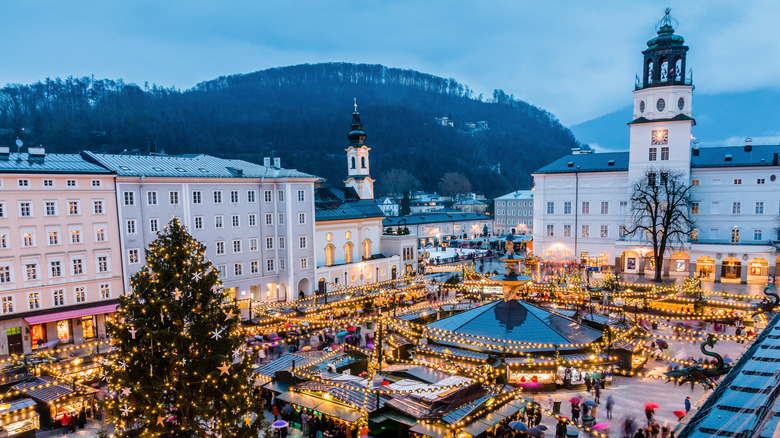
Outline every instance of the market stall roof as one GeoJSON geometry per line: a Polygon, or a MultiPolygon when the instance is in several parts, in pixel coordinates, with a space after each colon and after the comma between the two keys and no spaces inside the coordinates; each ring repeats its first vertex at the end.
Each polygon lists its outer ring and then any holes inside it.
{"type": "Polygon", "coordinates": [[[14,390],[21,391],[25,391],[27,396],[40,403],[49,403],[58,399],[69,395],[75,393],[70,384],[58,383],[56,379],[46,376],[42,376],[28,381],[19,383],[11,387],[14,390]],[[43,386],[45,385],[52,385],[50,386],[43,386]]]}
{"type": "Polygon", "coordinates": [[[316,397],[306,394],[290,392],[285,392],[277,396],[278,399],[326,414],[333,417],[349,422],[354,422],[362,417],[362,413],[356,409],[342,405],[316,397]]]}
{"type": "Polygon", "coordinates": [[[294,360],[296,368],[302,368],[322,357],[327,353],[323,351],[311,351],[309,352],[298,352],[286,354],[276,359],[253,370],[253,373],[262,375],[268,378],[274,378],[277,371],[290,370],[294,360]]]}
{"type": "Polygon", "coordinates": [[[31,406],[35,406],[36,402],[30,398],[23,398],[0,404],[0,416],[24,409],[31,406]]]}
{"type": "Polygon", "coordinates": [[[418,365],[393,365],[383,368],[383,373],[404,378],[410,378],[422,381],[428,383],[433,383],[441,381],[451,376],[452,375],[429,367],[418,365]]]}
{"type": "Polygon", "coordinates": [[[452,304],[444,305],[440,306],[441,310],[446,312],[467,310],[473,307],[473,304],[469,303],[460,303],[456,304],[452,304]]]}
{"type": "Polygon", "coordinates": [[[679,438],[701,438],[715,436],[749,438],[766,438],[779,436],[780,427],[780,374],[778,370],[780,363],[780,314],[776,314],[758,337],[697,411],[678,435],[679,438]]]}
{"type": "MultiPolygon", "coordinates": [[[[430,323],[427,327],[455,332],[460,336],[474,339],[476,343],[485,342],[476,337],[484,337],[515,342],[523,342],[531,344],[590,344],[602,336],[601,332],[578,323],[573,320],[520,300],[500,300],[430,323]]],[[[458,341],[436,341],[440,344],[458,345],[458,341]]],[[[499,340],[496,344],[503,343],[499,340]]]]}
{"type": "Polygon", "coordinates": [[[414,343],[404,336],[397,333],[392,333],[387,335],[385,339],[391,346],[395,347],[399,347],[409,345],[414,345],[414,343]]]}
{"type": "Polygon", "coordinates": [[[513,415],[519,411],[524,407],[525,402],[520,400],[513,400],[494,410],[488,414],[460,428],[465,432],[473,436],[476,436],[484,432],[501,421],[513,415]]]}
{"type": "Polygon", "coordinates": [[[434,310],[428,309],[422,309],[410,313],[398,316],[397,319],[408,321],[414,321],[425,317],[435,312],[434,310]]]}
{"type": "MultiPolygon", "coordinates": [[[[598,314],[594,314],[581,312],[580,317],[584,320],[592,321],[598,324],[615,328],[621,328],[626,329],[631,327],[621,319],[598,314]]],[[[571,318],[576,314],[576,310],[568,309],[556,309],[552,312],[571,318]]]]}
{"type": "Polygon", "coordinates": [[[475,361],[487,362],[490,356],[489,354],[451,347],[442,346],[433,344],[421,345],[416,348],[417,353],[423,353],[430,352],[436,354],[444,354],[469,360],[475,361]]]}
{"type": "Polygon", "coordinates": [[[292,387],[297,392],[306,391],[326,393],[333,397],[350,405],[357,406],[365,406],[368,412],[374,412],[377,408],[377,397],[379,397],[379,408],[383,407],[385,402],[391,397],[383,394],[378,395],[373,393],[368,394],[368,402],[367,406],[365,393],[361,391],[362,387],[352,382],[346,384],[346,388],[315,381],[307,381],[292,387]]]}
{"type": "Polygon", "coordinates": [[[448,428],[434,424],[419,423],[408,430],[416,433],[434,438],[442,438],[450,432],[449,428],[448,428]]]}

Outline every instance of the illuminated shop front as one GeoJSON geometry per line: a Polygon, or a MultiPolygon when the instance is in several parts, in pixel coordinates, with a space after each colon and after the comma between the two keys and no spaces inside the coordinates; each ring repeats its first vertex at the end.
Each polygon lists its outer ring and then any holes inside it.
{"type": "Polygon", "coordinates": [[[35,410],[36,402],[28,397],[0,404],[0,436],[4,437],[23,438],[34,438],[40,426],[40,414],[35,410]]]}
{"type": "Polygon", "coordinates": [[[43,324],[37,324],[30,327],[31,345],[32,350],[35,351],[44,346],[47,342],[47,337],[46,326],[43,324]]]}
{"type": "Polygon", "coordinates": [[[40,416],[40,421],[44,426],[54,428],[62,427],[59,422],[66,412],[77,416],[82,407],[89,408],[94,401],[94,395],[96,391],[90,388],[80,387],[74,390],[72,384],[58,383],[53,377],[43,376],[16,384],[10,388],[17,391],[25,391],[26,396],[31,398],[36,404],[36,410],[40,416]]]}

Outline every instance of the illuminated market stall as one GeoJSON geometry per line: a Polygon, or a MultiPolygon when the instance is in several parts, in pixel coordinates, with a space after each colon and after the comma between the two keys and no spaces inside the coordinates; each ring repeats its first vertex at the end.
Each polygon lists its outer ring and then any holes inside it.
{"type": "Polygon", "coordinates": [[[40,414],[35,410],[36,402],[29,398],[22,398],[16,400],[0,403],[0,436],[11,438],[35,438],[36,430],[40,428],[40,414]]]}
{"type": "Polygon", "coordinates": [[[59,421],[67,411],[71,415],[78,414],[82,407],[88,408],[92,406],[96,391],[90,388],[62,383],[51,377],[43,376],[25,382],[19,383],[11,387],[14,391],[24,391],[25,395],[36,402],[36,409],[40,416],[40,421],[44,426],[51,427],[59,426],[59,421]]]}

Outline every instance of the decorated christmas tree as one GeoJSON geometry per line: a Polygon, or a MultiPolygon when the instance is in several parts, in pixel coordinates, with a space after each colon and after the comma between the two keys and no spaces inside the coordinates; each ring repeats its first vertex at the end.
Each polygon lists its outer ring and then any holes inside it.
{"type": "Polygon", "coordinates": [[[131,280],[132,291],[120,298],[120,306],[108,329],[115,342],[112,364],[108,369],[107,378],[115,396],[108,399],[107,408],[116,425],[116,437],[194,436],[257,437],[262,421],[254,419],[254,412],[260,412],[259,400],[252,398],[251,355],[246,355],[238,310],[234,303],[225,303],[226,294],[221,287],[217,271],[205,257],[205,246],[190,236],[177,220],[173,219],[146,251],[146,265],[131,280]]]}

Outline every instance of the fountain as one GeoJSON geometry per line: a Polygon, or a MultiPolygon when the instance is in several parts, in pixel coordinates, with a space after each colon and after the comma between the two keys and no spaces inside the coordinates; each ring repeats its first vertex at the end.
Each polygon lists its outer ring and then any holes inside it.
{"type": "Polygon", "coordinates": [[[514,237],[509,234],[505,246],[505,255],[499,258],[505,265],[504,274],[487,277],[492,281],[501,285],[503,290],[504,301],[516,300],[518,297],[518,293],[521,287],[531,281],[531,277],[523,275],[521,273],[523,257],[516,255],[514,249],[514,237]]]}

